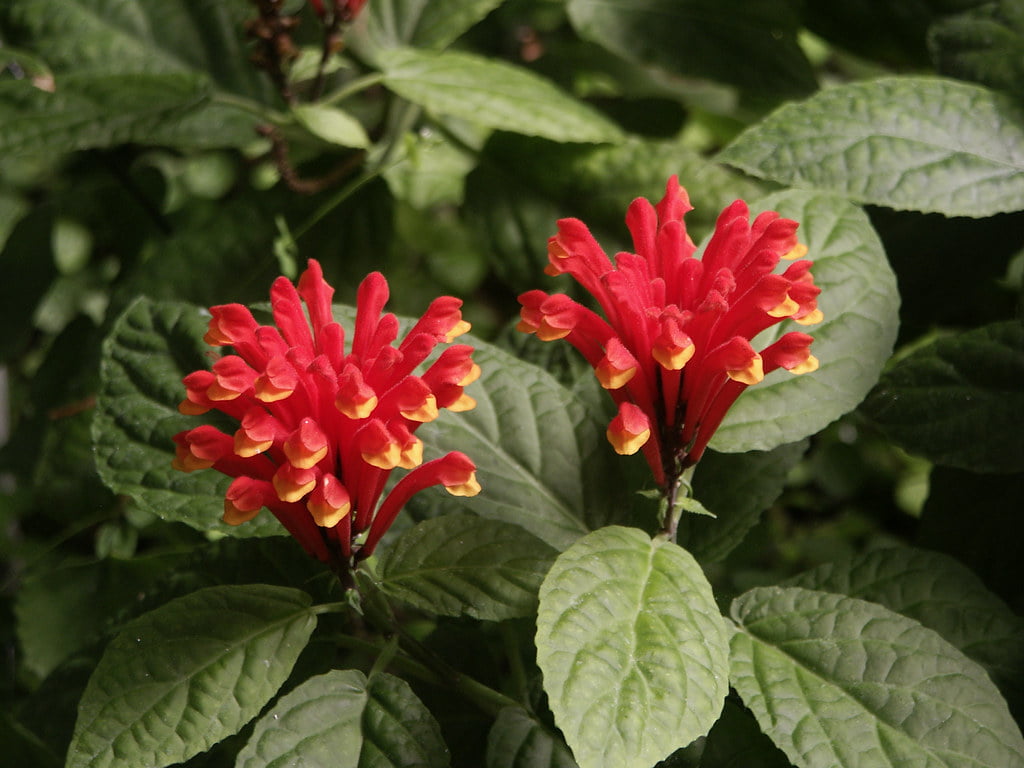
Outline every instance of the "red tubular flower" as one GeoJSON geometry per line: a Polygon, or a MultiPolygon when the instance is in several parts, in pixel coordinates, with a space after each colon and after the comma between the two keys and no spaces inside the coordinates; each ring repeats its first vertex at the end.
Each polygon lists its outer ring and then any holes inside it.
{"type": "MultiPolygon", "coordinates": [[[[234,351],[217,359],[211,370],[196,371],[183,379],[187,395],[178,410],[192,416],[216,409],[239,421],[233,437],[208,424],[175,434],[176,456],[172,466],[185,472],[211,468],[235,478],[225,494],[224,522],[235,525],[250,521],[266,506],[311,555],[346,569],[370,554],[404,505],[415,492],[439,484],[458,496],[478,493],[474,463],[458,451],[424,464],[422,442],[413,434],[419,425],[436,418],[439,409],[468,410],[475,402],[462,389],[480,375],[468,345],[449,346],[419,375],[413,374],[440,343],[447,343],[470,328],[460,314],[461,301],[448,296],[437,299],[396,348],[398,324],[393,315],[383,313],[389,290],[384,276],[374,272],[360,284],[351,348],[346,353],[343,330],[330,311],[333,289],[324,281],[319,263],[311,260],[296,287],[284,277],[276,279],[270,294],[275,326],[260,326],[247,308],[237,304],[212,307],[206,342],[234,351]],[[383,501],[385,483],[396,466],[410,470],[383,501]]],[[[794,353],[783,350],[779,355],[788,362],[794,353]]]]}
{"type": "Polygon", "coordinates": [[[819,361],[809,352],[812,339],[807,333],[789,332],[758,353],[750,341],[765,329],[788,318],[804,326],[822,321],[810,262],[801,258],[808,250],[796,240],[797,223],[772,212],[761,213],[751,223],[746,203],[738,200],[723,211],[703,255],[698,259],[682,218],[692,208],[675,175],[668,182],[664,198],[655,206],[642,197],[632,202],[625,217],[635,250],[609,259],[583,223],[573,218],[558,221],[558,234],[549,240],[547,274],[570,274],[597,300],[604,318],[565,295],[533,290],[520,296],[521,318],[518,328],[545,341],[564,338],[586,357],[601,384],[620,406],[606,433],[617,453],[630,454],[642,449],[658,484],[669,491],[685,469],[698,462],[717,427],[742,391],[779,367],[798,374],[816,370],[819,361]],[[780,259],[794,260],[782,274],[775,271],[780,259]]]}

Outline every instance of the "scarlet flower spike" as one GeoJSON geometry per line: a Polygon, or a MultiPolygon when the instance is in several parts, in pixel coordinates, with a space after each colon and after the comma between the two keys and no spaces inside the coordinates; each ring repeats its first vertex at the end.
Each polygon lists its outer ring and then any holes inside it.
{"type": "Polygon", "coordinates": [[[174,468],[188,472],[212,468],[234,478],[224,497],[224,522],[243,525],[267,508],[310,554],[346,574],[371,552],[405,503],[415,491],[438,483],[466,496],[479,491],[472,462],[461,454],[423,464],[423,443],[414,433],[418,426],[437,417],[439,409],[466,410],[474,401],[462,390],[480,375],[468,344],[447,347],[420,376],[413,372],[440,345],[466,330],[457,298],[437,298],[397,347],[398,320],[382,311],[389,295],[387,282],[379,272],[369,275],[359,287],[356,320],[351,333],[352,349],[345,350],[345,332],[332,316],[333,288],[325,281],[319,264],[312,260],[295,285],[281,277],[271,287],[271,307],[276,326],[260,326],[246,308],[236,304],[212,307],[206,342],[233,352],[218,359],[211,370],[194,371],[183,379],[186,395],[178,410],[192,416],[216,409],[239,422],[232,436],[206,424],[176,434],[174,468]],[[392,470],[410,470],[390,494],[383,493],[392,470]]]}
{"type": "Polygon", "coordinates": [[[796,240],[797,223],[771,211],[759,214],[751,223],[748,205],[739,199],[722,211],[703,255],[699,256],[682,219],[692,208],[687,194],[674,175],[668,180],[664,197],[655,205],[642,198],[632,202],[625,217],[635,251],[609,259],[582,222],[572,218],[558,221],[558,233],[548,241],[549,275],[569,274],[596,299],[604,318],[565,295],[533,290],[522,294],[519,329],[546,341],[564,338],[586,357],[602,386],[609,390],[620,408],[606,431],[608,439],[619,454],[643,453],[666,497],[672,498],[684,470],[698,462],[714,432],[739,394],[778,367],[799,375],[816,369],[819,361],[809,352],[812,339],[807,333],[790,332],[759,353],[749,343],[760,332],[787,319],[806,326],[822,321],[810,262],[802,259],[808,250],[796,240]],[[796,259],[780,274],[775,270],[782,259],[796,259]]]}

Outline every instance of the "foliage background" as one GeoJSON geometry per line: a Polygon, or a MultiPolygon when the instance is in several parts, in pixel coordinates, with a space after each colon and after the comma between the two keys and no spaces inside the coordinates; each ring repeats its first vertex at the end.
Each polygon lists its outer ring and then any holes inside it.
{"type": "MultiPolygon", "coordinates": [[[[896,349],[881,382],[861,407],[822,429],[773,468],[778,480],[720,542],[704,518],[685,522],[680,543],[696,542],[720,603],[743,591],[891,544],[912,544],[954,556],[1018,614],[1024,610],[1019,564],[1024,498],[1024,333],[1020,323],[1024,281],[1024,4],[1018,0],[812,3],[779,0],[600,2],[593,0],[371,0],[329,65],[323,99],[310,99],[322,29],[311,9],[297,2],[292,106],[249,60],[256,44],[243,33],[256,8],[248,2],[65,0],[10,0],[0,11],[0,252],[3,385],[0,546],[3,565],[0,754],[20,756],[13,764],[60,765],[70,740],[78,699],[107,642],[127,619],[209,584],[267,582],[317,571],[311,563],[271,547],[257,567],[241,541],[222,540],[220,560],[210,559],[202,531],[164,519],[101,481],[93,435],[103,340],[137,297],[194,303],[261,302],[273,277],[316,257],[345,304],[366,272],[379,268],[392,284],[392,311],[417,316],[438,293],[461,296],[476,334],[572,383],[582,368],[570,354],[513,337],[517,293],[544,283],[545,243],[560,216],[582,217],[606,244],[624,244],[623,211],[635,196],[658,197],[668,175],[678,173],[697,207],[687,221],[698,240],[729,201],[794,188],[863,206],[897,278],[901,303],[896,349]],[[278,151],[255,127],[273,126],[278,151]]],[[[504,646],[529,646],[529,621],[498,625],[424,619],[424,632],[442,655],[474,647],[478,677],[504,686],[504,646]]],[[[477,765],[486,719],[430,689],[420,694],[439,719],[455,765],[477,765]]],[[[707,477],[726,478],[696,492],[713,511],[743,474],[711,455],[707,477]]],[[[243,742],[228,739],[189,765],[228,765],[243,742]]],[[[1019,719],[1023,687],[1002,688],[1019,719]]],[[[299,660],[308,674],[322,670],[312,650],[299,660]]],[[[1009,664],[1019,687],[1022,654],[1009,664]]]]}

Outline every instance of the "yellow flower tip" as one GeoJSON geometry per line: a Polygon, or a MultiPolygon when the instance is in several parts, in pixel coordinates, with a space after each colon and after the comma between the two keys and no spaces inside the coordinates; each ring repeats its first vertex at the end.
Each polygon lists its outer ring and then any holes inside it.
{"type": "Polygon", "coordinates": [[[779,318],[790,317],[800,310],[800,304],[787,295],[777,306],[767,311],[767,313],[770,317],[779,318]]]}
{"type": "Polygon", "coordinates": [[[412,469],[423,463],[423,442],[414,438],[413,442],[408,446],[401,450],[398,466],[405,469],[412,469]]]}
{"type": "Polygon", "coordinates": [[[284,399],[290,396],[294,390],[290,389],[281,389],[276,387],[268,381],[260,379],[256,383],[254,388],[256,398],[262,402],[267,403],[273,403],[284,399]]]}
{"type": "Polygon", "coordinates": [[[685,347],[677,347],[671,348],[667,347],[655,346],[652,349],[652,355],[657,362],[666,370],[682,370],[695,353],[695,345],[691,344],[685,347]]]}
{"type": "Polygon", "coordinates": [[[456,338],[470,331],[472,326],[468,321],[460,319],[452,329],[447,333],[445,338],[446,342],[451,343],[456,338]]]}
{"type": "Polygon", "coordinates": [[[631,455],[639,451],[648,440],[651,433],[650,429],[646,429],[638,434],[633,434],[627,431],[615,431],[610,428],[606,431],[606,436],[616,452],[621,455],[631,455]]]}
{"type": "Polygon", "coordinates": [[[291,464],[296,467],[302,469],[310,469],[318,464],[327,454],[328,450],[326,445],[310,453],[304,449],[285,443],[284,450],[286,456],[291,464]]]}
{"type": "Polygon", "coordinates": [[[439,413],[436,401],[436,397],[430,393],[418,407],[400,412],[402,416],[412,421],[424,423],[432,421],[438,417],[439,413]]]}
{"type": "Polygon", "coordinates": [[[550,325],[544,318],[536,330],[537,337],[543,341],[551,341],[563,339],[571,333],[572,328],[558,328],[550,325]]]}
{"type": "Polygon", "coordinates": [[[482,490],[481,486],[477,480],[475,472],[471,472],[467,480],[463,483],[445,486],[446,491],[453,496],[466,497],[471,497],[477,495],[482,490]]]}
{"type": "Polygon", "coordinates": [[[222,520],[227,524],[233,526],[237,526],[250,521],[256,517],[260,510],[259,508],[250,511],[246,510],[242,510],[237,507],[229,500],[225,499],[222,520]]]}
{"type": "Polygon", "coordinates": [[[632,367],[622,370],[618,369],[611,365],[602,363],[595,370],[595,374],[599,382],[604,389],[611,390],[616,390],[626,385],[635,375],[637,371],[637,367],[632,367]]]}
{"type": "Polygon", "coordinates": [[[797,243],[795,247],[785,254],[783,254],[781,258],[787,260],[794,260],[802,258],[807,255],[808,251],[807,246],[801,243],[797,243]]]}
{"type": "Polygon", "coordinates": [[[364,461],[372,466],[385,470],[390,470],[401,465],[402,457],[402,448],[396,443],[390,443],[378,451],[373,453],[365,452],[361,454],[364,461]]]}
{"type": "Polygon", "coordinates": [[[351,419],[356,420],[367,418],[376,409],[378,402],[378,398],[374,395],[364,400],[347,400],[339,397],[335,404],[339,411],[344,415],[351,419]]]}
{"type": "Polygon", "coordinates": [[[813,355],[808,355],[807,360],[791,369],[791,373],[799,375],[800,374],[809,373],[817,370],[820,364],[818,359],[813,355]]]}
{"type": "Polygon", "coordinates": [[[755,355],[746,367],[736,370],[730,370],[726,372],[730,379],[749,385],[753,385],[758,383],[763,380],[764,376],[762,359],[760,355],[755,355]]]}
{"type": "Polygon", "coordinates": [[[461,386],[465,387],[479,379],[482,373],[480,366],[475,363],[471,363],[471,367],[469,371],[463,379],[456,383],[461,386]]]}
{"type": "Polygon", "coordinates": [[[515,327],[517,331],[528,334],[534,334],[538,330],[536,326],[533,325],[524,320],[520,320],[515,327]]]}
{"type": "Polygon", "coordinates": [[[241,393],[237,391],[226,388],[215,382],[206,389],[206,395],[210,400],[218,402],[234,400],[239,397],[241,393]]]}
{"type": "Polygon", "coordinates": [[[211,346],[225,346],[231,344],[231,339],[221,331],[216,319],[211,318],[208,329],[203,338],[205,342],[211,346]]]}
{"type": "Polygon", "coordinates": [[[311,500],[307,503],[307,507],[317,526],[325,528],[331,528],[335,526],[351,513],[351,503],[346,503],[338,508],[331,507],[328,503],[324,502],[317,504],[311,500]]]}
{"type": "Polygon", "coordinates": [[[824,320],[824,316],[821,310],[816,308],[816,309],[804,316],[799,318],[793,318],[799,325],[811,325],[819,323],[824,320]]]}
{"type": "Polygon", "coordinates": [[[463,392],[458,399],[447,407],[447,409],[453,412],[463,412],[471,410],[475,408],[478,401],[463,392]]]}
{"type": "Polygon", "coordinates": [[[240,429],[235,433],[234,440],[234,453],[239,456],[245,458],[251,457],[262,453],[273,445],[273,440],[260,441],[256,441],[250,438],[244,431],[240,429]]]}
{"type": "Polygon", "coordinates": [[[543,270],[544,274],[552,277],[556,277],[562,274],[562,270],[557,267],[553,264],[549,263],[549,264],[545,266],[543,270]]]}
{"type": "Polygon", "coordinates": [[[282,476],[280,471],[274,475],[272,480],[273,486],[280,500],[286,502],[296,502],[300,500],[315,487],[316,482],[314,477],[305,482],[298,481],[290,477],[282,476]]]}
{"type": "Polygon", "coordinates": [[[190,416],[202,415],[206,413],[210,410],[208,407],[192,402],[191,400],[185,399],[179,403],[178,408],[179,413],[190,416]]]}

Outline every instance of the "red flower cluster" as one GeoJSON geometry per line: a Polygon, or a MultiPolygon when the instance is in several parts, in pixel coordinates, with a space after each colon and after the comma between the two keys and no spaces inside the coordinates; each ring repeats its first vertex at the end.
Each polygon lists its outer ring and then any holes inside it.
{"type": "Polygon", "coordinates": [[[344,353],[344,329],[334,321],[331,308],[332,288],[324,281],[319,263],[311,260],[296,286],[281,276],[270,289],[275,327],[259,325],[248,309],[238,303],[212,307],[206,342],[215,346],[230,346],[235,354],[222,355],[209,370],[195,371],[184,378],[187,395],[178,410],[194,416],[216,408],[240,423],[233,436],[207,424],[177,434],[174,467],[187,472],[211,467],[234,478],[225,495],[224,520],[233,526],[250,520],[266,506],[309,553],[326,562],[352,562],[369,556],[404,504],[418,491],[439,484],[455,495],[472,496],[480,491],[472,460],[457,451],[423,464],[423,443],[413,435],[418,425],[436,418],[441,407],[456,411],[470,410],[476,402],[462,390],[481,374],[468,345],[448,346],[421,375],[413,374],[439,343],[450,341],[470,328],[460,313],[461,301],[452,297],[437,298],[396,348],[399,326],[393,314],[382,314],[389,290],[384,276],[372,272],[360,285],[350,352],[344,353]],[[410,470],[380,502],[387,479],[396,466],[410,470]]]}
{"type": "Polygon", "coordinates": [[[788,318],[804,326],[822,321],[809,261],[801,259],[807,249],[796,241],[797,223],[772,212],[761,213],[751,225],[747,205],[738,200],[723,211],[701,259],[685,228],[682,217],[693,207],[674,175],[657,207],[642,198],[632,201],[626,217],[635,253],[618,253],[613,264],[581,221],[567,218],[558,222],[558,234],[549,240],[547,274],[569,273],[598,301],[604,318],[565,295],[534,290],[523,294],[519,329],[546,341],[565,338],[589,360],[602,386],[609,390],[620,408],[606,434],[617,452],[628,455],[642,449],[660,487],[676,483],[683,470],[699,461],[712,435],[741,392],[780,366],[796,374],[815,370],[819,362],[810,354],[811,335],[789,331],[758,354],[749,343],[761,331],[788,318]],[[796,259],[783,273],[774,272],[780,258],[796,259]]]}

